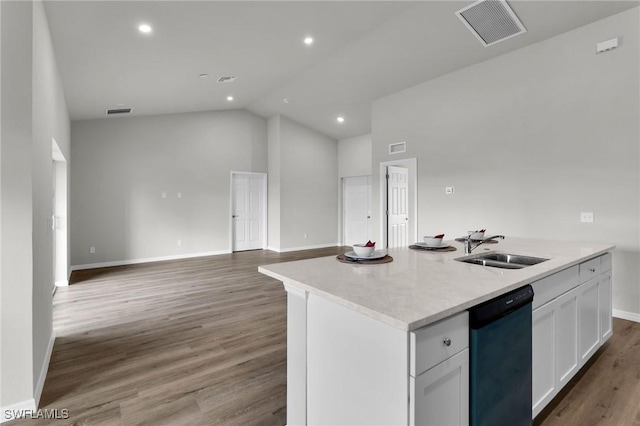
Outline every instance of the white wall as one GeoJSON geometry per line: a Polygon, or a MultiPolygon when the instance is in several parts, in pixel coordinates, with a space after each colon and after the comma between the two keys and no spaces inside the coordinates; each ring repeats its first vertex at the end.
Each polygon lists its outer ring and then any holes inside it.
{"type": "Polygon", "coordinates": [[[2,407],[35,408],[43,386],[53,341],[52,317],[53,261],[53,245],[50,219],[52,211],[52,138],[56,138],[63,154],[69,156],[69,119],[52,46],[47,22],[41,2],[2,2],[0,27],[2,44],[0,49],[1,65],[1,145],[0,168],[1,196],[1,298],[1,388],[0,403],[2,407]]]}
{"type": "MultiPolygon", "coordinates": [[[[339,194],[337,141],[299,124],[282,116],[269,120],[270,128],[269,137],[278,139],[269,141],[270,155],[269,165],[278,169],[269,169],[269,175],[279,175],[279,223],[271,226],[270,230],[280,228],[280,246],[275,246],[273,237],[269,236],[269,247],[279,251],[336,245],[338,240],[338,202],[339,194]]],[[[270,180],[270,195],[274,181],[270,180]]],[[[269,221],[278,220],[278,218],[270,216],[269,221]]],[[[275,211],[272,205],[270,213],[275,211]]]]}
{"type": "MultiPolygon", "coordinates": [[[[44,7],[42,1],[34,2],[33,53],[33,261],[34,266],[33,287],[33,353],[34,385],[37,392],[41,392],[46,376],[48,361],[53,342],[52,313],[52,291],[55,280],[54,273],[53,232],[51,224],[51,216],[54,210],[52,203],[52,193],[54,174],[52,159],[52,137],[56,140],[63,158],[70,159],[70,123],[61,81],[58,70],[44,7]]],[[[63,223],[64,230],[69,228],[63,223]]],[[[68,263],[64,269],[68,269],[68,263]]]]}
{"type": "Polygon", "coordinates": [[[0,42],[1,90],[2,97],[0,176],[2,206],[1,215],[1,264],[1,349],[1,379],[0,404],[4,407],[33,399],[33,313],[32,298],[33,291],[32,192],[32,45],[32,19],[33,5],[29,2],[1,2],[0,42]]]}
{"type": "Polygon", "coordinates": [[[246,111],[232,110],[142,117],[122,117],[72,122],[71,159],[71,265],[82,265],[230,251],[230,171],[266,172],[267,168],[267,121],[246,111]],[[90,247],[95,247],[95,254],[90,254],[90,247]]]}
{"type": "MultiPolygon", "coordinates": [[[[451,238],[464,234],[466,230],[485,226],[490,233],[558,240],[608,242],[618,245],[614,257],[614,309],[640,314],[639,256],[640,242],[639,67],[638,7],[628,11],[480,64],[455,72],[376,101],[373,106],[373,165],[390,160],[388,144],[404,140],[408,143],[405,158],[418,157],[419,235],[443,231],[451,238]],[[595,55],[595,43],[619,36],[622,44],[617,50],[595,55]],[[595,224],[579,223],[579,214],[584,211],[595,212],[595,224]],[[445,196],[444,186],[455,186],[455,196],[445,196]]],[[[376,223],[380,221],[378,199],[374,201],[376,223]]],[[[380,191],[374,186],[374,199],[380,191]]]]}
{"type": "Polygon", "coordinates": [[[339,177],[368,176],[372,174],[372,134],[368,134],[350,138],[342,139],[338,140],[338,165],[339,177]]]}

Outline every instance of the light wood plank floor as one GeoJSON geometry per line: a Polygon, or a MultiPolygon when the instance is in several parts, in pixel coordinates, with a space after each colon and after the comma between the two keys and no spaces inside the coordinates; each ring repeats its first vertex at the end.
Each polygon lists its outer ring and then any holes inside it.
{"type": "MultiPolygon", "coordinates": [[[[40,408],[69,410],[70,418],[66,420],[14,420],[6,425],[73,425],[284,425],[286,416],[286,294],[281,283],[257,272],[258,265],[342,253],[348,248],[325,249],[281,254],[268,251],[255,251],[208,257],[74,272],[71,286],[59,289],[54,298],[54,326],[57,336],[40,408]]],[[[536,419],[535,425],[640,425],[640,324],[615,319],[613,336],[586,372],[576,377],[555,404],[536,419]]]]}
{"type": "Polygon", "coordinates": [[[257,272],[258,265],[343,253],[349,248],[332,248],[280,254],[262,250],[198,258],[74,272],[70,287],[57,289],[54,299],[54,328],[57,336],[39,408],[69,409],[69,420],[15,420],[7,424],[177,425],[284,425],[286,417],[286,296],[282,283],[257,272]]]}

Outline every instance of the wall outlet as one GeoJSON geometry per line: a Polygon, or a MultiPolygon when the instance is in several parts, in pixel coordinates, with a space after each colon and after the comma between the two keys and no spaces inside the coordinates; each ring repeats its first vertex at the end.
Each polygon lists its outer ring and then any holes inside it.
{"type": "Polygon", "coordinates": [[[182,193],[180,192],[177,193],[177,198],[180,199],[182,198],[182,193]]]}
{"type": "Polygon", "coordinates": [[[90,251],[89,249],[90,254],[95,254],[96,249],[95,248],[93,245],[91,248],[90,246],[90,251]]]}
{"type": "Polygon", "coordinates": [[[450,187],[445,187],[445,194],[448,195],[453,195],[455,192],[455,188],[452,186],[448,186],[450,187]]]}
{"type": "Polygon", "coordinates": [[[181,240],[177,240],[177,247],[181,247],[182,246],[182,242],[181,240]]]}
{"type": "Polygon", "coordinates": [[[581,212],[580,217],[580,221],[584,223],[593,223],[594,221],[594,213],[592,212],[581,212]]]}
{"type": "Polygon", "coordinates": [[[303,236],[305,240],[306,239],[308,238],[308,234],[306,233],[305,232],[303,236]]]}

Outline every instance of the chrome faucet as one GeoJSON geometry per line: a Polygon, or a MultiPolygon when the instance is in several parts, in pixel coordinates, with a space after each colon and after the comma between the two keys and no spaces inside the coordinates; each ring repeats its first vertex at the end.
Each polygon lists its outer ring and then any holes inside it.
{"type": "Polygon", "coordinates": [[[475,241],[475,245],[474,246],[474,242],[471,238],[471,234],[469,234],[466,239],[465,238],[463,245],[464,243],[465,254],[470,254],[474,249],[483,244],[483,243],[496,238],[502,239],[506,238],[502,235],[497,235],[485,238],[481,239],[483,240],[475,241]]]}

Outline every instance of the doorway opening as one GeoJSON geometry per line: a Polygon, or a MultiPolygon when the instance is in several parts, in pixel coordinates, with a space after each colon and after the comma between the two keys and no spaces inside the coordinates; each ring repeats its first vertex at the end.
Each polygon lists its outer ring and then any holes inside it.
{"type": "Polygon", "coordinates": [[[380,234],[383,241],[382,247],[405,247],[418,240],[417,235],[417,158],[380,162],[380,234]]]}
{"type": "Polygon", "coordinates": [[[69,285],[68,260],[68,215],[67,211],[68,201],[68,171],[67,162],[59,146],[54,138],[52,138],[52,219],[52,242],[54,287],[65,286],[69,285]]]}
{"type": "Polygon", "coordinates": [[[231,221],[230,225],[231,235],[231,252],[261,249],[265,249],[267,240],[267,173],[243,172],[231,171],[231,221]]]}

